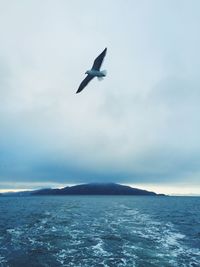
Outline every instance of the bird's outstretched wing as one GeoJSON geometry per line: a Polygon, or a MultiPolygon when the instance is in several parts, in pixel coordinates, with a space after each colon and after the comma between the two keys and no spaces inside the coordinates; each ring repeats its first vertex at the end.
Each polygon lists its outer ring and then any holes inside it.
{"type": "Polygon", "coordinates": [[[76,93],[78,93],[82,91],[87,85],[87,84],[95,77],[91,75],[87,75],[86,77],[81,83],[76,93]]]}
{"type": "Polygon", "coordinates": [[[100,70],[102,63],[107,51],[107,49],[106,47],[103,51],[95,60],[92,67],[93,70],[100,70]]]}

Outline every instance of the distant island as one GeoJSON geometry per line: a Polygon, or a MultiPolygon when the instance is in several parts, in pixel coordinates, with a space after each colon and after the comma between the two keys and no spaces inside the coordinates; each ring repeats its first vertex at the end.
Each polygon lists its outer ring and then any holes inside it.
{"type": "Polygon", "coordinates": [[[164,196],[164,194],[157,194],[154,192],[149,191],[135,188],[128,186],[112,183],[91,183],[89,184],[84,184],[72,186],[65,187],[61,189],[43,189],[36,191],[32,192],[32,195],[127,195],[146,196],[164,196]]]}
{"type": "Polygon", "coordinates": [[[154,192],[149,191],[118,184],[114,183],[90,183],[88,184],[82,184],[73,186],[69,186],[59,189],[53,189],[49,188],[31,191],[9,192],[1,194],[0,196],[17,196],[21,197],[28,196],[37,196],[58,195],[120,195],[141,196],[166,196],[163,194],[157,194],[154,192]]]}

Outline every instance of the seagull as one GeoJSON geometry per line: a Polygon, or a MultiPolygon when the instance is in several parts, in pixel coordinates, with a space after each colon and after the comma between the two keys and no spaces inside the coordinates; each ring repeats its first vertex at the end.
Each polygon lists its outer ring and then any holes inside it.
{"type": "Polygon", "coordinates": [[[99,80],[104,79],[102,78],[106,76],[106,70],[100,71],[100,69],[107,51],[107,48],[105,48],[101,54],[95,59],[92,67],[91,70],[88,70],[84,73],[87,74],[87,75],[83,81],[81,83],[76,93],[80,93],[94,77],[97,77],[99,80]]]}

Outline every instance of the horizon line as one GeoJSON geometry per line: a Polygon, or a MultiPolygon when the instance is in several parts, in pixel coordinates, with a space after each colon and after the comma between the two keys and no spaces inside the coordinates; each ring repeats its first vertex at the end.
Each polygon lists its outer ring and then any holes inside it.
{"type": "MultiPolygon", "coordinates": [[[[164,194],[170,196],[177,196],[177,197],[181,196],[196,197],[200,197],[200,192],[191,192],[192,190],[191,191],[186,193],[180,192],[171,192],[162,189],[166,186],[160,186],[145,184],[135,185],[128,183],[101,182],[81,183],[60,184],[58,183],[48,183],[46,182],[41,184],[44,184],[40,186],[35,186],[27,188],[27,183],[23,183],[26,184],[26,186],[25,187],[11,188],[0,189],[0,194],[12,193],[25,192],[34,191],[44,189],[61,189],[65,187],[69,187],[77,185],[86,184],[118,184],[122,185],[129,186],[132,188],[138,188],[136,189],[146,190],[151,192],[155,192],[157,194],[164,194]]],[[[33,185],[34,183],[29,183],[33,185]]],[[[37,184],[39,184],[40,183],[35,183],[37,184]]],[[[173,188],[173,185],[172,187],[169,188],[173,188]]],[[[176,188],[175,186],[174,189],[176,188]]]]}

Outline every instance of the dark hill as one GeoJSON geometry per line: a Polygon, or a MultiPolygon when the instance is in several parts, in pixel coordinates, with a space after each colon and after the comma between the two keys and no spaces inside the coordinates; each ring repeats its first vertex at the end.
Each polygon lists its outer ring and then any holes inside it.
{"type": "Polygon", "coordinates": [[[156,193],[131,187],[113,183],[90,183],[92,184],[87,184],[77,185],[60,189],[44,189],[32,192],[32,195],[140,195],[155,196],[159,195],[156,193]]]}

